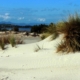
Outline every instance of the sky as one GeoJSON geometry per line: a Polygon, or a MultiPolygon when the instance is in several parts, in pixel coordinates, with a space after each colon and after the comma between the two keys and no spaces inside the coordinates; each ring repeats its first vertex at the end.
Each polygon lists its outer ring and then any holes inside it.
{"type": "Polygon", "coordinates": [[[32,23],[36,23],[34,24],[39,23],[44,23],[48,24],[52,22],[55,23],[60,22],[58,21],[62,21],[66,19],[68,19],[66,18],[70,15],[68,14],[72,14],[74,15],[76,11],[79,15],[80,13],[80,0],[0,0],[0,22],[4,21],[5,22],[21,23],[29,24],[32,23]]]}

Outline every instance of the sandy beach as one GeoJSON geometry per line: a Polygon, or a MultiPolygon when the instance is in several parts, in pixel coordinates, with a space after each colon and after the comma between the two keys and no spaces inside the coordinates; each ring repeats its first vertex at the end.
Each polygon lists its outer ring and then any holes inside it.
{"type": "Polygon", "coordinates": [[[38,36],[34,37],[30,36],[26,37],[24,37],[23,40],[25,44],[33,43],[41,41],[41,38],[38,36]]]}
{"type": "Polygon", "coordinates": [[[80,80],[80,0],[0,0],[0,80],[80,80]]]}
{"type": "Polygon", "coordinates": [[[39,40],[41,39],[38,37],[26,37],[25,40],[26,44],[22,44],[16,45],[17,47],[12,48],[11,45],[7,45],[8,48],[4,50],[1,50],[0,48],[0,80],[79,80],[80,78],[80,57],[79,59],[80,54],[78,52],[75,54],[70,54],[66,55],[58,54],[56,52],[56,47],[55,47],[62,39],[63,35],[60,35],[58,38],[52,41],[50,39],[51,36],[50,36],[47,38],[43,40],[39,40]],[[39,46],[40,48],[37,47],[39,46]]]}

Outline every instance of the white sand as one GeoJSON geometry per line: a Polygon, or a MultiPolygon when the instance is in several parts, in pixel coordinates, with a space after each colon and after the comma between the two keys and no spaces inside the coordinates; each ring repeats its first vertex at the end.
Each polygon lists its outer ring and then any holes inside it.
{"type": "Polygon", "coordinates": [[[46,39],[42,41],[29,44],[25,44],[17,45],[17,48],[13,48],[9,45],[5,47],[7,47],[7,49],[3,51],[1,49],[0,52],[0,80],[80,80],[80,53],[78,52],[77,52],[74,54],[61,55],[56,53],[56,48],[58,44],[62,39],[63,35],[60,35],[58,38],[52,41],[50,41],[50,38],[51,36],[46,39]],[[39,45],[41,49],[38,51],[37,50],[38,50],[38,46],[36,45],[39,45]],[[36,51],[38,52],[34,52],[36,51]]]}

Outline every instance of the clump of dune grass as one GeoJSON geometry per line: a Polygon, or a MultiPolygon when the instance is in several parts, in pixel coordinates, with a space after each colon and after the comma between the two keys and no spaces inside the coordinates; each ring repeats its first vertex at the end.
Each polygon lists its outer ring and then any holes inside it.
{"type": "Polygon", "coordinates": [[[3,39],[4,40],[4,44],[9,44],[9,39],[8,41],[9,37],[10,36],[1,36],[0,39],[1,41],[3,39]]]}
{"type": "Polygon", "coordinates": [[[24,43],[22,39],[20,38],[22,37],[16,37],[18,36],[14,37],[15,39],[15,43],[18,44],[23,44],[24,43]]]}
{"type": "Polygon", "coordinates": [[[58,28],[58,32],[65,34],[64,35],[64,39],[63,37],[64,41],[64,42],[60,44],[59,45],[57,49],[57,52],[68,52],[66,53],[73,52],[80,51],[80,18],[77,13],[75,16],[69,16],[69,17],[68,21],[65,21],[64,23],[64,27],[60,28],[60,31],[58,28]]]}
{"type": "Polygon", "coordinates": [[[21,38],[13,36],[14,35],[9,35],[8,40],[12,47],[15,47],[16,44],[23,44],[23,40],[21,40],[21,38]]]}
{"type": "Polygon", "coordinates": [[[5,49],[5,45],[4,40],[3,38],[0,38],[0,46],[3,51],[5,49]]]}
{"type": "Polygon", "coordinates": [[[56,39],[58,37],[58,33],[56,32],[52,34],[51,39],[52,40],[56,39]]]}
{"type": "MultiPolygon", "coordinates": [[[[0,40],[3,38],[5,44],[9,44],[10,43],[10,39],[12,39],[13,35],[9,35],[7,36],[2,36],[1,35],[0,40]]],[[[16,45],[17,44],[23,44],[23,40],[20,40],[22,39],[18,37],[14,37],[16,45]]]]}
{"type": "Polygon", "coordinates": [[[15,47],[16,44],[23,44],[23,40],[20,39],[22,38],[15,37],[12,35],[9,35],[5,36],[1,36],[0,39],[0,46],[2,50],[4,50],[4,46],[8,44],[11,44],[12,47],[15,47]]]}
{"type": "Polygon", "coordinates": [[[8,41],[9,37],[10,36],[3,36],[3,39],[5,44],[9,44],[9,39],[8,41]]]}
{"type": "Polygon", "coordinates": [[[42,40],[48,37],[49,36],[51,35],[48,33],[43,33],[41,36],[41,38],[42,40]]]}
{"type": "Polygon", "coordinates": [[[50,23],[49,27],[47,27],[45,31],[51,34],[55,33],[56,31],[56,25],[54,23],[50,23]]]}
{"type": "Polygon", "coordinates": [[[46,28],[45,29],[45,30],[41,37],[41,39],[44,39],[51,35],[52,35],[52,36],[51,40],[55,39],[58,35],[56,28],[56,25],[53,23],[52,23],[46,28]]]}
{"type": "Polygon", "coordinates": [[[15,47],[16,44],[14,36],[10,36],[9,39],[9,41],[12,47],[15,47]]]}
{"type": "Polygon", "coordinates": [[[51,36],[51,39],[49,40],[53,40],[57,38],[55,37],[58,37],[58,33],[55,33],[51,34],[47,32],[48,33],[43,33],[41,36],[41,38],[42,40],[50,36],[51,36]]]}
{"type": "Polygon", "coordinates": [[[23,44],[24,43],[23,40],[19,39],[17,41],[16,39],[16,44],[23,44]]]}
{"type": "Polygon", "coordinates": [[[9,39],[8,41],[9,37],[10,36],[6,36],[2,35],[4,36],[0,36],[0,46],[2,50],[6,49],[4,48],[6,44],[9,44],[9,39]]]}
{"type": "Polygon", "coordinates": [[[58,34],[59,32],[59,34],[64,30],[66,26],[65,27],[65,22],[58,22],[56,25],[56,30],[58,34]]]}

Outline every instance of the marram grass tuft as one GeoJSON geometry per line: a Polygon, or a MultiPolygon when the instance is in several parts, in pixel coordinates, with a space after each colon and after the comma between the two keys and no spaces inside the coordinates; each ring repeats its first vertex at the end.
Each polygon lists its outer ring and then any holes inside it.
{"type": "Polygon", "coordinates": [[[58,29],[59,32],[64,34],[64,39],[63,37],[64,42],[60,44],[59,45],[57,49],[57,52],[68,52],[66,53],[73,52],[80,51],[80,17],[77,15],[73,16],[70,16],[67,22],[66,20],[64,23],[64,28],[63,26],[61,30],[61,27],[59,31],[58,29]]]}

